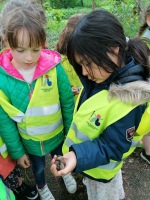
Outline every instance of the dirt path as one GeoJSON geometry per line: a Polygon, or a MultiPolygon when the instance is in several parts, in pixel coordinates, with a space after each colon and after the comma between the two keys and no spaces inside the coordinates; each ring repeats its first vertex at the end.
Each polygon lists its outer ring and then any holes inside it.
{"type": "MultiPolygon", "coordinates": [[[[136,150],[125,162],[122,169],[123,175],[124,187],[126,196],[124,200],[150,200],[150,165],[149,165],[143,161],[143,159],[139,156],[141,148],[137,148],[136,150]]],[[[63,182],[62,178],[56,178],[51,174],[50,169],[50,162],[51,158],[49,154],[47,157],[46,155],[46,166],[45,170],[46,178],[48,185],[52,193],[55,198],[55,200],[87,200],[86,189],[82,183],[82,178],[80,174],[74,174],[74,176],[77,182],[78,188],[76,193],[71,195],[67,191],[63,182]]],[[[31,167],[25,171],[23,170],[25,181],[30,184],[35,184],[34,178],[32,174],[32,170],[31,167]]]]}

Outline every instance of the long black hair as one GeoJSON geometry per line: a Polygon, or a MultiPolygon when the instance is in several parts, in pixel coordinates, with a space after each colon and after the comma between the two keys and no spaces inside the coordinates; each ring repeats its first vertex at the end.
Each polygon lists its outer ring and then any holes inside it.
{"type": "MultiPolygon", "coordinates": [[[[70,62],[73,66],[75,70],[78,75],[82,76],[82,70],[78,63],[76,63],[75,54],[82,57],[88,62],[89,60],[93,61],[96,65],[101,67],[110,73],[115,72],[117,75],[117,71],[123,64],[127,64],[127,55],[129,51],[131,55],[134,59],[134,62],[143,66],[145,73],[145,79],[149,77],[150,71],[148,64],[148,55],[149,51],[145,43],[139,38],[130,39],[127,45],[126,39],[123,28],[119,21],[118,21],[114,15],[105,10],[101,9],[93,11],[89,14],[85,15],[79,22],[72,33],[70,38],[68,42],[67,51],[67,56],[70,62]],[[118,57],[118,65],[115,64],[110,58],[107,53],[110,53],[118,57]],[[119,53],[115,55],[114,47],[119,47],[119,53]]],[[[90,64],[89,64],[88,68],[92,71],[90,64]]]]}

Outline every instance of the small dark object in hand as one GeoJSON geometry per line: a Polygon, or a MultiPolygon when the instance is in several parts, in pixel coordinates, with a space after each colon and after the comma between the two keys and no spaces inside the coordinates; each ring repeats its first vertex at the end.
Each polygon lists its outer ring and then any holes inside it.
{"type": "Polygon", "coordinates": [[[65,164],[66,166],[63,156],[58,156],[55,162],[56,167],[57,171],[59,171],[65,168],[65,164]]]}

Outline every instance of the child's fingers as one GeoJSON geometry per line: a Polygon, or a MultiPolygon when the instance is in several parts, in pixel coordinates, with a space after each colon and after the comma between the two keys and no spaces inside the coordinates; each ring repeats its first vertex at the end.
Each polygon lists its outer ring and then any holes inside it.
{"type": "Polygon", "coordinates": [[[71,172],[73,171],[72,168],[73,167],[66,166],[65,168],[59,171],[57,171],[57,168],[56,170],[57,172],[55,172],[57,176],[62,176],[66,175],[71,172]]]}
{"type": "Polygon", "coordinates": [[[30,166],[30,163],[28,159],[26,159],[25,162],[26,165],[29,166],[30,166]]]}
{"type": "Polygon", "coordinates": [[[55,164],[52,164],[51,168],[51,172],[56,176],[61,176],[61,175],[60,171],[57,171],[56,166],[55,164]]]}
{"type": "Polygon", "coordinates": [[[55,154],[51,162],[51,165],[54,164],[57,158],[57,156],[55,154]]]}

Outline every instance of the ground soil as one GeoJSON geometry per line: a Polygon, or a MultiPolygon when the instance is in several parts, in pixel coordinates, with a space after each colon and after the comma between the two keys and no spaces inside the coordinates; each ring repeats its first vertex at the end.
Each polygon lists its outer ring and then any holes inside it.
{"type": "MultiPolygon", "coordinates": [[[[147,164],[140,156],[140,154],[141,148],[137,148],[133,154],[128,157],[125,161],[122,169],[124,186],[126,196],[124,200],[150,200],[150,165],[147,164]]],[[[82,183],[82,179],[83,177],[79,174],[73,174],[77,182],[78,188],[76,193],[74,194],[69,194],[66,189],[63,181],[61,177],[59,177],[55,178],[50,171],[50,166],[51,156],[47,154],[46,159],[46,165],[45,169],[46,179],[51,192],[55,198],[55,200],[87,200],[86,189],[84,185],[82,183]]],[[[31,167],[23,171],[25,179],[25,181],[29,184],[34,185],[35,181],[33,176],[31,167]]],[[[39,200],[39,198],[36,199],[39,200]]]]}

